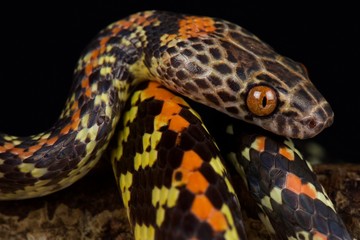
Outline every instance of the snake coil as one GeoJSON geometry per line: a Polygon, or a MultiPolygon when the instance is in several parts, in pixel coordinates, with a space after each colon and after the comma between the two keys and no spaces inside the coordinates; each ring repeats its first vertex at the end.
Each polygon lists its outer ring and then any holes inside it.
{"type": "MultiPolygon", "coordinates": [[[[251,33],[236,25],[221,19],[156,11],[144,11],[132,15],[110,25],[101,31],[88,46],[80,58],[74,72],[74,82],[64,109],[58,121],[48,131],[29,137],[20,137],[0,134],[0,200],[31,198],[46,195],[67,187],[82,177],[96,164],[108,145],[122,115],[122,130],[116,138],[118,142],[112,156],[114,171],[134,233],[135,239],[246,239],[239,203],[232,182],[218,148],[196,112],[180,97],[172,92],[178,93],[233,117],[261,127],[276,134],[292,138],[311,138],[333,123],[333,113],[330,106],[309,79],[302,65],[280,55],[251,33]]],[[[290,142],[277,142],[266,136],[258,136],[239,144],[231,155],[236,168],[244,174],[249,189],[266,216],[269,229],[275,230],[280,239],[351,239],[326,194],[309,167],[290,142]],[[288,227],[282,230],[281,225],[288,227]]]]}

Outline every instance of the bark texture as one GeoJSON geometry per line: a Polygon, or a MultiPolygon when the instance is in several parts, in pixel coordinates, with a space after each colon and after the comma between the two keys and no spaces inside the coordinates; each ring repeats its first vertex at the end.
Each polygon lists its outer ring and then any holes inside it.
{"type": "MultiPolygon", "coordinates": [[[[103,163],[81,180],[68,188],[45,197],[34,199],[14,201],[6,201],[0,202],[0,239],[69,239],[133,239],[127,217],[120,198],[109,163],[103,163]]],[[[315,166],[314,169],[328,194],[333,201],[339,214],[341,215],[351,234],[354,239],[360,239],[360,165],[352,164],[321,164],[315,166]]],[[[244,209],[255,209],[246,203],[242,203],[249,239],[271,239],[254,213],[244,209]]],[[[247,198],[246,193],[241,193],[240,198],[247,198]]]]}

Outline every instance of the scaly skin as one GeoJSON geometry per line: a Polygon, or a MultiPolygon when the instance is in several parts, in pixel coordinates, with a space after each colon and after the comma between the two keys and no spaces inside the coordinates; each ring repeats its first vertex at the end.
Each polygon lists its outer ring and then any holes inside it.
{"type": "Polygon", "coordinates": [[[56,124],[46,132],[31,137],[19,137],[0,134],[0,200],[31,198],[46,195],[64,188],[81,178],[95,165],[108,145],[124,107],[134,87],[144,80],[150,80],[158,82],[172,90],[231,116],[262,127],[277,134],[297,138],[308,138],[316,135],[333,122],[333,113],[330,106],[310,81],[305,71],[301,65],[276,53],[272,48],[244,29],[232,23],[219,19],[155,11],[147,11],[137,13],[110,25],[99,33],[84,51],[80,58],[74,74],[74,82],[64,110],[56,124]]]}

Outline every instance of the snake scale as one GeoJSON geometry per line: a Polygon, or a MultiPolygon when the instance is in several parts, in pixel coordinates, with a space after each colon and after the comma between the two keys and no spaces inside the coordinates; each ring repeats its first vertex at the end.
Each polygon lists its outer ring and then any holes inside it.
{"type": "Polygon", "coordinates": [[[109,144],[118,125],[120,132],[116,134],[112,153],[112,163],[117,183],[136,239],[246,239],[239,202],[233,187],[233,182],[219,149],[198,115],[179,94],[215,109],[231,117],[256,125],[273,133],[287,138],[265,135],[249,135],[240,137],[241,130],[235,125],[229,125],[227,129],[229,145],[233,147],[228,154],[230,161],[244,180],[254,199],[262,211],[259,215],[272,233],[276,234],[278,239],[351,239],[343,223],[309,165],[293,145],[290,138],[311,138],[333,123],[333,113],[330,106],[309,79],[304,67],[292,60],[280,55],[251,33],[237,25],[221,19],[180,14],[163,11],[144,11],[129,16],[110,25],[101,31],[87,47],[79,60],[74,73],[74,81],[64,109],[56,123],[48,131],[28,137],[18,137],[0,133],[0,200],[24,199],[43,196],[65,188],[84,176],[98,161],[109,144]]]}

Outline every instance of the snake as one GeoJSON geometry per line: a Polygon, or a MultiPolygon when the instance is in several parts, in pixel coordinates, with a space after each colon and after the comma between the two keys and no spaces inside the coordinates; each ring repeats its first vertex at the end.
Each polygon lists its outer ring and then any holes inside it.
{"type": "Polygon", "coordinates": [[[234,169],[238,172],[259,208],[259,215],[271,233],[275,234],[278,239],[351,239],[349,233],[322,186],[317,181],[311,167],[292,143],[291,138],[305,139],[313,137],[332,124],[334,115],[330,105],[312,83],[304,66],[277,53],[274,49],[247,30],[224,19],[154,10],[135,13],[111,24],[99,32],[81,54],[74,71],[73,84],[60,117],[50,129],[39,134],[23,137],[0,133],[0,200],[16,200],[44,196],[68,187],[88,173],[97,163],[107,148],[111,148],[111,160],[115,177],[135,239],[247,239],[246,232],[242,219],[242,211],[234,186],[238,184],[230,174],[230,170],[214,138],[209,132],[200,116],[186,101],[193,100],[237,121],[224,130],[227,134],[226,145],[232,146],[227,155],[234,169]],[[264,134],[241,135],[244,129],[238,129],[238,121],[251,124],[265,130],[264,134]]]}

